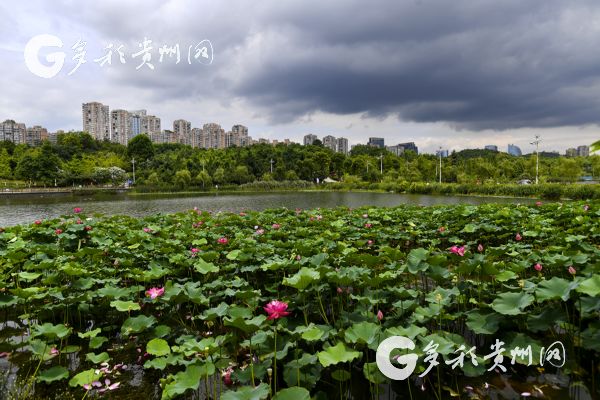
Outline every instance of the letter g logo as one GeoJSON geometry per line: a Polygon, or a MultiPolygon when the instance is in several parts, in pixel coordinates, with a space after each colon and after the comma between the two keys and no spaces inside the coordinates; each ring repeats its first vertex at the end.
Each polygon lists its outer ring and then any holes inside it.
{"type": "Polygon", "coordinates": [[[45,34],[41,34],[33,37],[29,40],[25,47],[24,53],[25,63],[28,69],[34,74],[42,78],[51,78],[58,74],[64,65],[65,53],[63,52],[56,52],[48,54],[45,58],[51,65],[44,65],[39,60],[40,49],[44,47],[55,47],[62,48],[63,44],[60,38],[53,35],[45,34]]]}
{"type": "Polygon", "coordinates": [[[398,363],[406,365],[406,368],[398,368],[393,365],[390,360],[390,355],[393,349],[404,349],[413,350],[415,346],[414,342],[408,338],[400,336],[392,336],[382,341],[377,348],[376,357],[376,362],[378,367],[382,374],[391,379],[396,380],[405,380],[411,375],[415,368],[418,357],[416,354],[412,353],[402,355],[396,358],[398,363]]]}

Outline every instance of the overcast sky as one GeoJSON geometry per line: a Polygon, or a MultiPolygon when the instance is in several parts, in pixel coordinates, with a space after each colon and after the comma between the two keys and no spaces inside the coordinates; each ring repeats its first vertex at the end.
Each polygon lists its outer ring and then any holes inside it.
{"type": "Polygon", "coordinates": [[[44,126],[51,130],[82,129],[81,102],[99,101],[115,109],[145,109],[161,118],[163,128],[171,129],[174,119],[184,118],[197,128],[208,122],[219,122],[226,130],[239,123],[248,126],[253,138],[290,139],[300,142],[305,133],[347,137],[352,144],[366,142],[369,136],[385,137],[386,144],[414,141],[423,152],[433,152],[439,147],[451,149],[476,148],[495,143],[503,151],[510,142],[531,153],[534,134],[542,136],[541,150],[559,150],[600,140],[600,3],[596,0],[583,1],[539,0],[499,0],[291,1],[125,1],[6,1],[0,2],[0,88],[0,118],[44,126]],[[63,40],[63,49],[46,49],[39,54],[42,61],[48,53],[63,51],[67,54],[62,71],[48,80],[32,74],[24,62],[25,43],[38,34],[51,34],[63,40]],[[207,38],[213,46],[213,64],[188,62],[188,49],[207,38]],[[116,51],[110,65],[101,66],[93,60],[102,57],[110,43],[115,49],[123,44],[126,64],[121,64],[116,51]],[[151,61],[155,70],[140,65],[142,57],[132,58],[145,38],[152,40],[151,61]],[[76,63],[72,46],[80,39],[86,42],[85,63],[69,76],[76,63]],[[180,44],[180,63],[172,57],[159,62],[159,46],[180,44]]]}

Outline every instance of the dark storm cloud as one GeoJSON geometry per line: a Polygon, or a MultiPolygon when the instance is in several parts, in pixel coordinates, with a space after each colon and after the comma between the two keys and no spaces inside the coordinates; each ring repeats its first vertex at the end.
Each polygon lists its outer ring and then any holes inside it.
{"type": "MultiPolygon", "coordinates": [[[[106,1],[93,3],[69,0],[60,2],[38,3],[52,26],[77,25],[90,35],[90,46],[112,41],[125,43],[132,52],[145,36],[153,38],[156,45],[179,42],[183,45],[209,37],[215,47],[215,61],[210,67],[164,64],[154,72],[114,67],[100,77],[107,92],[144,90],[145,99],[152,102],[209,98],[225,104],[234,99],[241,99],[251,111],[276,123],[297,121],[316,112],[339,114],[363,113],[367,117],[383,118],[393,114],[406,121],[447,123],[454,127],[477,130],[595,124],[599,122],[600,90],[600,7],[595,1],[523,0],[385,1],[228,1],[106,1]]],[[[95,86],[96,94],[101,94],[101,87],[95,86]]]]}

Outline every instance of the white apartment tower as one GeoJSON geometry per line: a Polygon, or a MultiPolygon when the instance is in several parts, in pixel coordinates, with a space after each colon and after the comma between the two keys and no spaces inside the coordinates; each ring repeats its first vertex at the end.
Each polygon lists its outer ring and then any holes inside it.
{"type": "Polygon", "coordinates": [[[111,141],[111,135],[109,115],[109,107],[98,102],[82,103],[83,131],[87,132],[94,138],[101,141],[106,140],[111,141]]]}

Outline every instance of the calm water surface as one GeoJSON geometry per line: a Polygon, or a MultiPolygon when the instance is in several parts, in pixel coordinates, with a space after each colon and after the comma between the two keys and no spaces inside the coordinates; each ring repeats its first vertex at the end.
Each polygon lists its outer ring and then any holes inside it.
{"type": "Polygon", "coordinates": [[[388,207],[404,204],[420,205],[453,204],[513,203],[530,203],[535,200],[525,199],[486,197],[439,196],[384,193],[352,192],[284,192],[279,193],[194,194],[190,195],[175,194],[163,195],[150,194],[132,195],[125,193],[97,194],[93,195],[62,194],[8,195],[0,196],[0,226],[5,226],[30,223],[37,219],[53,218],[72,212],[73,207],[82,207],[86,214],[103,214],[108,215],[123,214],[138,217],[159,213],[175,213],[197,207],[202,210],[213,211],[224,211],[261,210],[280,207],[308,209],[320,207],[327,208],[341,206],[353,207],[368,206],[381,206],[388,207]]]}

